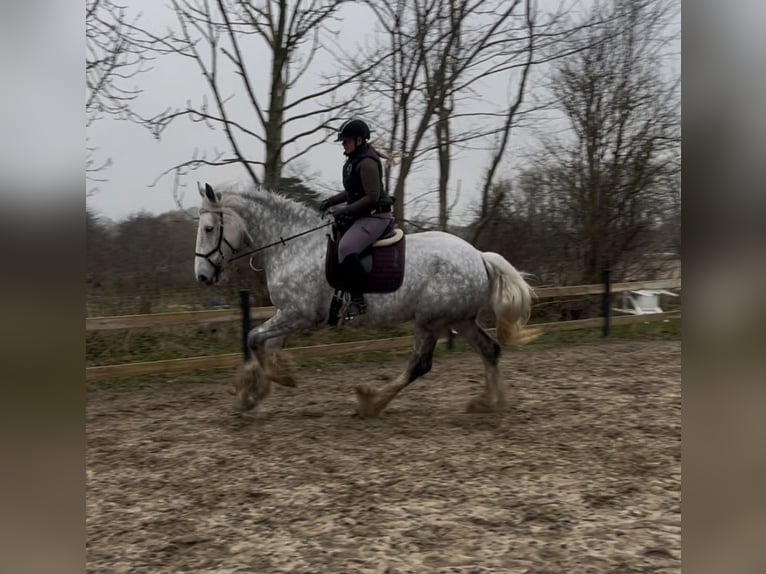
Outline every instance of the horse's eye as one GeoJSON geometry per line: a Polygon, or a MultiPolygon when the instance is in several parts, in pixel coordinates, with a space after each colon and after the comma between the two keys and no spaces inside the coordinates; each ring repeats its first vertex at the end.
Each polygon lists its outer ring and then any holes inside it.
{"type": "Polygon", "coordinates": [[[208,233],[208,234],[213,232],[214,228],[213,226],[206,226],[205,228],[205,232],[208,233]]]}

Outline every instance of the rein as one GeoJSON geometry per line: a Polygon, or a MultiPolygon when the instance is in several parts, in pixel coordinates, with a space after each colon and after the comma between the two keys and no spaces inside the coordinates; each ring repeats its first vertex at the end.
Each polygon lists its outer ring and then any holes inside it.
{"type": "MultiPolygon", "coordinates": [[[[238,254],[229,258],[229,261],[235,261],[244,257],[249,256],[272,247],[280,245],[285,245],[287,242],[327,227],[333,224],[332,220],[323,224],[290,236],[284,238],[280,236],[279,240],[238,254]]],[[[217,211],[221,216],[220,233],[217,246],[207,254],[195,253],[196,256],[201,257],[209,261],[218,272],[219,272],[225,258],[221,249],[221,244],[224,243],[229,247],[233,254],[234,250],[223,234],[223,212],[217,211]],[[221,261],[217,264],[213,262],[209,257],[219,251],[222,256],[221,261]]]]}
{"type": "Polygon", "coordinates": [[[279,240],[271,243],[242,253],[230,258],[229,260],[233,261],[278,245],[285,245],[287,242],[297,238],[322,229],[331,225],[333,221],[329,221],[321,225],[304,231],[285,238],[280,237],[279,240]]]}
{"type": "MultiPolygon", "coordinates": [[[[279,240],[239,254],[229,259],[229,261],[233,261],[278,245],[285,245],[287,242],[300,237],[327,227],[333,224],[332,219],[322,225],[312,228],[285,238],[280,237],[279,240]]],[[[376,217],[375,214],[369,217],[376,217]]]]}

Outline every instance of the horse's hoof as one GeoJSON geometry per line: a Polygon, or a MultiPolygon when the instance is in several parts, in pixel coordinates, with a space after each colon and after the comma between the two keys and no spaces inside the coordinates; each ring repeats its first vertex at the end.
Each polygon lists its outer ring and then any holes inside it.
{"type": "Polygon", "coordinates": [[[375,403],[377,392],[366,385],[357,385],[355,389],[357,396],[358,403],[356,413],[359,418],[372,418],[377,417],[381,409],[375,403]]]}
{"type": "Polygon", "coordinates": [[[355,418],[366,419],[370,419],[377,418],[381,410],[369,405],[363,405],[359,404],[357,410],[352,416],[355,418]]]}
{"type": "Polygon", "coordinates": [[[244,396],[238,396],[235,401],[234,408],[240,412],[246,412],[252,410],[256,406],[256,402],[251,394],[249,393],[244,396]]]}
{"type": "Polygon", "coordinates": [[[466,413],[491,413],[497,410],[496,406],[490,403],[488,399],[484,396],[476,397],[469,402],[466,408],[466,413]]]}
{"type": "Polygon", "coordinates": [[[355,393],[360,397],[368,397],[374,395],[374,390],[368,386],[363,384],[355,386],[355,393]]]}

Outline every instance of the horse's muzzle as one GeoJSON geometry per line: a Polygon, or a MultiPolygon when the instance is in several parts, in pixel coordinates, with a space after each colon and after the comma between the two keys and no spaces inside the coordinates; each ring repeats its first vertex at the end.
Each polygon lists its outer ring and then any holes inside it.
{"type": "Polygon", "coordinates": [[[206,285],[212,285],[215,281],[216,277],[211,278],[204,274],[198,274],[197,279],[200,282],[206,285]]]}

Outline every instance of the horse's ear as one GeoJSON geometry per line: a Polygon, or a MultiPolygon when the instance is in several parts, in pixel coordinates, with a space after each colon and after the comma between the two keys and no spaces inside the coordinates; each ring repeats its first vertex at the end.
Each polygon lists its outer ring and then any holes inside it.
{"type": "Polygon", "coordinates": [[[205,194],[208,200],[212,203],[216,203],[220,197],[220,194],[217,196],[213,189],[210,185],[206,183],[205,186],[205,194]]]}
{"type": "Polygon", "coordinates": [[[205,196],[205,191],[202,186],[202,185],[198,180],[197,183],[197,187],[200,194],[204,199],[205,196]]]}

